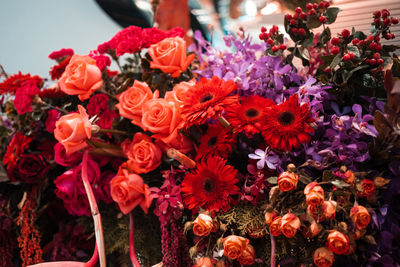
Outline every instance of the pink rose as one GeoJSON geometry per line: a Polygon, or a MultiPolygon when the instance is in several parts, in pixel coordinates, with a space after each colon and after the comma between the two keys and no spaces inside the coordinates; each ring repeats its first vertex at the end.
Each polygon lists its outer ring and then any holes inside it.
{"type": "Polygon", "coordinates": [[[57,110],[53,109],[48,111],[48,115],[45,124],[46,129],[49,133],[53,133],[55,129],[56,125],[56,122],[59,118],[61,114],[62,113],[57,110]]]}

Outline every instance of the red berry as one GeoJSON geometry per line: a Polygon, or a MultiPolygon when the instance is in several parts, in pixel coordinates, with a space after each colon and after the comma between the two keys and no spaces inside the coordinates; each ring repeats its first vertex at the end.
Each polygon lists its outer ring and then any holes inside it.
{"type": "Polygon", "coordinates": [[[391,35],[391,39],[395,39],[395,34],[393,32],[391,35]]]}
{"type": "Polygon", "coordinates": [[[355,45],[359,43],[359,39],[355,38],[352,40],[352,44],[355,45]]]}
{"type": "Polygon", "coordinates": [[[370,58],[369,64],[371,65],[375,65],[377,61],[375,60],[377,59],[372,58],[371,60],[370,58]]]}
{"type": "Polygon", "coordinates": [[[343,57],[343,60],[346,61],[351,60],[351,56],[349,54],[345,54],[343,57]]]}
{"type": "Polygon", "coordinates": [[[262,40],[263,40],[263,34],[261,32],[259,35],[259,39],[262,40]]]}
{"type": "Polygon", "coordinates": [[[275,34],[275,31],[272,27],[269,31],[269,35],[271,35],[271,36],[275,34]]]}
{"type": "Polygon", "coordinates": [[[379,25],[381,20],[378,18],[374,20],[374,24],[377,25],[379,25]]]}
{"type": "Polygon", "coordinates": [[[380,58],[378,59],[377,60],[377,64],[380,65],[384,63],[384,60],[380,58]]]}
{"type": "Polygon", "coordinates": [[[261,28],[261,32],[263,33],[267,31],[267,28],[263,26],[261,28]]]}
{"type": "Polygon", "coordinates": [[[292,34],[296,35],[298,32],[298,28],[292,28],[291,30],[292,34]]]}
{"type": "Polygon", "coordinates": [[[318,8],[324,8],[324,4],[325,3],[321,2],[318,4],[318,8]]]}
{"type": "Polygon", "coordinates": [[[278,31],[279,29],[280,28],[276,25],[273,25],[272,28],[274,31],[278,31]]]}
{"type": "Polygon", "coordinates": [[[381,16],[381,12],[379,11],[375,11],[373,14],[375,18],[380,18],[381,16]]]}
{"type": "Polygon", "coordinates": [[[274,43],[274,41],[273,40],[269,38],[267,41],[268,44],[270,45],[274,43]]]}
{"type": "Polygon", "coordinates": [[[379,53],[374,53],[373,56],[374,58],[379,59],[381,57],[379,53]]]}
{"type": "Polygon", "coordinates": [[[325,8],[329,8],[330,7],[330,3],[326,1],[324,1],[324,4],[325,8]]]}
{"type": "Polygon", "coordinates": [[[390,18],[385,18],[384,20],[384,24],[388,26],[392,23],[391,22],[390,18]]]}
{"type": "Polygon", "coordinates": [[[314,6],[310,3],[307,3],[306,8],[307,10],[311,10],[313,7],[314,6]]]}
{"type": "Polygon", "coordinates": [[[299,19],[300,14],[299,13],[295,13],[293,17],[293,18],[297,20],[298,19],[299,19]]]}
{"type": "Polygon", "coordinates": [[[330,49],[330,53],[335,55],[339,53],[340,50],[339,47],[335,46],[330,49]]]}
{"type": "Polygon", "coordinates": [[[390,16],[390,12],[386,9],[384,9],[381,11],[383,19],[384,18],[388,18],[386,17],[390,16]]]}
{"type": "Polygon", "coordinates": [[[300,18],[303,20],[306,20],[307,16],[307,14],[303,12],[300,14],[300,18]]]}
{"type": "Polygon", "coordinates": [[[313,8],[316,9],[318,8],[318,4],[317,3],[313,3],[313,8]]]}
{"type": "Polygon", "coordinates": [[[315,9],[311,9],[308,13],[309,17],[310,16],[316,13],[315,9]]]}
{"type": "Polygon", "coordinates": [[[283,51],[284,50],[288,47],[284,44],[281,44],[279,48],[279,49],[283,51]]]}
{"type": "Polygon", "coordinates": [[[331,73],[331,68],[330,67],[326,67],[324,70],[325,73],[331,73]]]}
{"type": "Polygon", "coordinates": [[[301,13],[302,11],[301,7],[296,7],[295,10],[296,13],[301,13]]]}
{"type": "Polygon", "coordinates": [[[361,40],[360,42],[359,40],[359,45],[362,46],[366,44],[366,41],[365,40],[361,40]]]}
{"type": "Polygon", "coordinates": [[[382,45],[381,44],[377,44],[375,48],[375,50],[379,52],[380,51],[382,50],[382,45]]]}
{"type": "Polygon", "coordinates": [[[398,24],[399,23],[399,19],[397,18],[392,18],[391,22],[394,24],[398,24]]]}
{"type": "Polygon", "coordinates": [[[370,64],[370,59],[365,59],[365,63],[368,64],[370,64]]]}
{"type": "Polygon", "coordinates": [[[295,19],[291,19],[290,22],[291,25],[296,25],[297,23],[295,19]]]}
{"type": "Polygon", "coordinates": [[[275,44],[272,48],[272,51],[275,52],[279,50],[279,47],[276,45],[275,44]]]}
{"type": "Polygon", "coordinates": [[[373,42],[372,41],[369,45],[369,47],[371,50],[375,50],[377,45],[377,43],[373,42]]]}
{"type": "Polygon", "coordinates": [[[299,34],[301,35],[305,35],[306,33],[304,28],[300,28],[298,31],[299,34]]]}
{"type": "Polygon", "coordinates": [[[391,39],[391,35],[388,33],[384,34],[383,33],[383,37],[387,40],[391,39]]]}
{"type": "Polygon", "coordinates": [[[375,36],[374,40],[376,41],[374,42],[379,42],[380,41],[380,37],[379,36],[375,36]]]}
{"type": "Polygon", "coordinates": [[[353,60],[355,56],[354,57],[354,53],[350,52],[347,54],[349,55],[351,60],[353,60]]]}
{"type": "Polygon", "coordinates": [[[327,18],[324,16],[320,16],[319,21],[320,19],[320,22],[324,24],[325,23],[327,22],[327,18]]]}
{"type": "Polygon", "coordinates": [[[334,45],[338,45],[340,42],[340,38],[336,37],[333,37],[331,41],[332,44],[334,45]]]}
{"type": "Polygon", "coordinates": [[[374,36],[370,35],[367,37],[368,42],[369,40],[371,43],[374,39],[374,36]]]}
{"type": "Polygon", "coordinates": [[[344,29],[344,31],[343,29],[341,33],[342,37],[346,38],[350,36],[350,31],[346,29],[344,29]]]}
{"type": "Polygon", "coordinates": [[[269,34],[267,33],[262,33],[263,35],[263,40],[265,40],[269,38],[269,34]]]}
{"type": "Polygon", "coordinates": [[[286,20],[290,21],[292,19],[292,15],[290,14],[286,14],[285,16],[286,20]]]}

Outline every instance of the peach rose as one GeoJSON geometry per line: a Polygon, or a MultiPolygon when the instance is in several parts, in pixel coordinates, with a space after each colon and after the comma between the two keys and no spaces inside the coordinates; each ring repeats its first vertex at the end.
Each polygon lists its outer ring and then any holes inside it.
{"type": "Polygon", "coordinates": [[[195,80],[192,80],[188,82],[181,82],[173,87],[173,90],[171,91],[166,92],[165,97],[164,97],[166,100],[175,102],[178,106],[178,107],[182,107],[184,102],[183,102],[186,96],[187,91],[196,84],[195,80]]]}
{"type": "Polygon", "coordinates": [[[67,154],[71,154],[80,150],[88,146],[86,140],[91,138],[92,125],[89,120],[89,117],[84,107],[78,104],[78,109],[79,113],[72,113],[62,116],[58,119],[56,123],[56,127],[54,131],[54,135],[57,140],[63,145],[65,149],[67,154]]]}
{"type": "Polygon", "coordinates": [[[299,179],[298,175],[296,173],[290,172],[284,172],[280,174],[277,181],[278,183],[279,189],[283,192],[293,190],[297,188],[298,179],[299,179]]]}
{"type": "Polygon", "coordinates": [[[150,67],[155,69],[159,69],[165,73],[170,73],[172,77],[178,77],[182,71],[185,71],[193,60],[195,56],[194,54],[186,55],[186,44],[185,40],[179,37],[173,37],[169,38],[166,38],[158,43],[151,45],[148,51],[150,56],[153,61],[150,61],[150,67]]]}
{"type": "Polygon", "coordinates": [[[71,58],[64,72],[58,82],[61,91],[69,95],[78,95],[79,99],[83,101],[89,98],[92,93],[97,90],[103,85],[102,76],[101,70],[97,66],[95,60],[88,56],[81,56],[74,54],[71,58]]]}
{"type": "Polygon", "coordinates": [[[316,266],[321,267],[328,267],[333,265],[334,259],[334,254],[326,247],[322,247],[317,249],[316,249],[313,254],[313,259],[316,266]]]}
{"type": "Polygon", "coordinates": [[[375,193],[376,189],[375,185],[373,181],[368,179],[364,179],[362,182],[357,184],[356,186],[358,193],[359,196],[362,197],[369,197],[371,196],[375,193]]]}
{"type": "Polygon", "coordinates": [[[349,240],[348,236],[345,235],[338,231],[334,230],[328,235],[327,240],[329,250],[336,254],[344,254],[348,251],[349,247],[349,240]]]}
{"type": "Polygon", "coordinates": [[[213,267],[215,266],[214,263],[216,261],[208,257],[202,257],[197,259],[195,265],[192,266],[195,267],[213,267]]]}
{"type": "Polygon", "coordinates": [[[274,236],[278,236],[282,234],[281,227],[282,217],[280,216],[276,216],[278,217],[275,217],[269,227],[270,231],[270,234],[274,236]]]}
{"type": "Polygon", "coordinates": [[[253,265],[256,256],[254,247],[252,245],[248,244],[245,249],[242,253],[237,259],[241,265],[253,265]]]}
{"type": "Polygon", "coordinates": [[[281,224],[281,230],[284,235],[288,238],[290,238],[294,237],[298,229],[300,229],[300,227],[301,223],[299,218],[295,215],[291,213],[288,213],[282,217],[281,224]]]}
{"type": "Polygon", "coordinates": [[[266,212],[265,215],[265,223],[269,226],[271,224],[275,217],[277,217],[277,213],[274,211],[270,212],[266,212]]]}
{"type": "Polygon", "coordinates": [[[153,170],[157,168],[161,162],[162,153],[159,147],[153,143],[151,138],[145,134],[139,132],[134,135],[133,141],[125,140],[121,145],[123,150],[125,154],[128,158],[128,165],[129,169],[138,174],[142,173],[146,173],[153,170]]]}
{"type": "Polygon", "coordinates": [[[309,205],[318,205],[323,203],[324,199],[324,191],[322,187],[316,182],[311,182],[305,187],[304,192],[304,193],[306,197],[306,204],[309,205]]]}
{"type": "Polygon", "coordinates": [[[246,248],[249,242],[249,240],[243,237],[234,235],[229,235],[231,236],[226,237],[223,239],[224,253],[225,256],[231,259],[236,259],[241,256],[241,255],[246,248]]]}
{"type": "Polygon", "coordinates": [[[134,84],[129,88],[125,91],[117,96],[119,102],[116,106],[118,109],[121,116],[132,120],[132,123],[141,127],[142,127],[141,121],[142,119],[142,107],[144,103],[154,98],[158,98],[158,90],[154,94],[146,83],[135,80],[134,84]]]}
{"type": "Polygon", "coordinates": [[[164,99],[154,99],[146,102],[143,106],[142,111],[143,111],[142,124],[143,129],[154,133],[153,137],[161,140],[166,143],[172,142],[173,140],[177,138],[179,128],[183,126],[182,118],[180,113],[174,102],[170,102],[164,99]]]}
{"type": "Polygon", "coordinates": [[[324,201],[322,205],[322,212],[324,215],[326,219],[330,219],[331,220],[335,218],[337,203],[338,202],[330,200],[328,201],[324,201]]]}
{"type": "Polygon", "coordinates": [[[149,186],[145,184],[143,180],[139,175],[129,172],[126,168],[126,163],[121,165],[117,174],[110,182],[110,189],[112,198],[119,206],[121,210],[124,214],[130,213],[136,206],[140,205],[140,206],[146,214],[150,206],[153,199],[149,197],[150,193],[149,186]]]}
{"type": "Polygon", "coordinates": [[[308,205],[307,208],[307,214],[308,214],[314,218],[317,222],[320,222],[326,219],[325,218],[323,211],[322,213],[321,205],[308,205]]]}
{"type": "Polygon", "coordinates": [[[352,220],[355,224],[358,229],[362,229],[367,227],[370,222],[370,215],[367,209],[363,206],[358,205],[353,207],[350,212],[350,216],[352,220]]]}
{"type": "Polygon", "coordinates": [[[209,215],[203,214],[199,214],[198,216],[193,223],[193,231],[195,235],[200,236],[208,236],[213,228],[213,220],[209,215]]]}
{"type": "Polygon", "coordinates": [[[355,176],[353,172],[349,170],[345,172],[344,175],[345,179],[344,180],[345,182],[352,185],[353,184],[355,180],[355,176]]]}

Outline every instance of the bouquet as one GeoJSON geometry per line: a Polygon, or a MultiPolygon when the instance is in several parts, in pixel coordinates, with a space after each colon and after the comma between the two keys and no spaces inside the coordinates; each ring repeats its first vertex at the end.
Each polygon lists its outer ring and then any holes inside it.
{"type": "Polygon", "coordinates": [[[197,32],[194,45],[187,48],[183,29],[175,28],[168,31],[130,26],[85,55],[79,55],[69,48],[52,52],[49,57],[57,62],[50,70],[51,81],[35,75],[18,73],[10,76],[2,69],[0,88],[2,112],[0,134],[4,169],[0,194],[0,263],[4,266],[27,266],[48,261],[88,261],[85,266],[131,266],[251,266],[398,266],[400,262],[399,192],[400,184],[400,62],[394,51],[400,47],[384,45],[381,40],[395,38],[389,27],[400,22],[385,9],[374,12],[370,35],[351,29],[345,29],[337,36],[332,36],[328,25],[335,22],[339,9],[326,2],[296,8],[294,13],[285,15],[285,28],[295,46],[289,46],[277,26],[260,29],[259,41],[253,41],[242,28],[236,35],[226,35],[224,50],[217,50],[197,32]],[[118,70],[110,69],[113,60],[118,70]],[[324,31],[315,32],[320,25],[324,31]]]}

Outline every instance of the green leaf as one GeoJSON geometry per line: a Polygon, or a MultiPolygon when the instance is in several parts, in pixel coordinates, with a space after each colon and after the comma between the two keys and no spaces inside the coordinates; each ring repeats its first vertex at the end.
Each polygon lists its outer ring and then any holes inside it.
{"type": "Polygon", "coordinates": [[[330,68],[333,69],[341,62],[342,58],[342,57],[340,53],[336,55],[333,59],[330,65],[330,68]]]}
{"type": "Polygon", "coordinates": [[[334,180],[336,181],[331,181],[331,185],[332,184],[338,188],[341,189],[345,187],[347,187],[351,186],[342,180],[334,180]]]}
{"type": "Polygon", "coordinates": [[[322,177],[322,181],[325,182],[331,181],[337,178],[336,177],[336,176],[332,174],[332,171],[326,170],[324,170],[323,173],[322,177]]]}
{"type": "Polygon", "coordinates": [[[272,176],[273,177],[269,177],[267,180],[268,183],[273,184],[277,184],[277,181],[278,177],[272,176]]]}
{"type": "Polygon", "coordinates": [[[389,52],[393,52],[398,49],[400,49],[400,46],[394,45],[383,45],[383,51],[389,52]]]}
{"type": "Polygon", "coordinates": [[[347,48],[348,51],[353,53],[355,57],[359,58],[360,56],[360,52],[358,48],[356,46],[352,45],[348,45],[347,48]]]}
{"type": "Polygon", "coordinates": [[[347,82],[351,77],[354,73],[362,69],[368,68],[371,66],[365,65],[361,65],[351,70],[344,79],[344,82],[347,82]]]}
{"type": "Polygon", "coordinates": [[[353,38],[356,38],[360,40],[364,40],[367,36],[362,32],[361,31],[357,31],[352,34],[353,38]]]}
{"type": "Polygon", "coordinates": [[[322,25],[320,21],[318,16],[314,14],[315,15],[308,16],[307,19],[306,25],[308,29],[311,29],[320,27],[322,25]]]}
{"type": "Polygon", "coordinates": [[[302,45],[304,48],[313,46],[314,44],[314,35],[312,32],[308,37],[308,38],[303,41],[302,45]]]}
{"type": "Polygon", "coordinates": [[[335,7],[331,7],[326,10],[326,14],[327,20],[326,24],[331,24],[335,22],[338,14],[341,10],[340,8],[335,7]]]}
{"type": "Polygon", "coordinates": [[[323,43],[324,44],[328,42],[331,38],[331,32],[329,27],[325,27],[327,28],[320,34],[319,38],[319,42],[323,43]]]}

